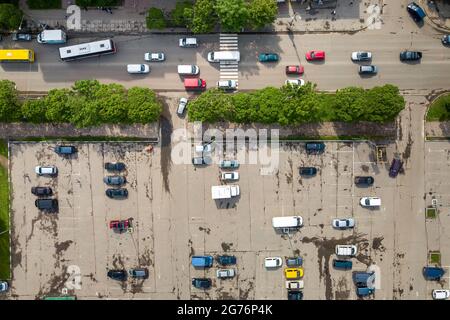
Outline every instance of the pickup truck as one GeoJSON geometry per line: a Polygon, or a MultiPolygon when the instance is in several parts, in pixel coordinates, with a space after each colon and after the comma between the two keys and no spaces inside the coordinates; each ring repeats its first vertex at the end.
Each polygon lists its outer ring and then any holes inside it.
{"type": "Polygon", "coordinates": [[[239,196],[240,192],[239,186],[237,185],[223,185],[221,186],[212,186],[211,189],[212,195],[212,199],[216,200],[217,199],[230,199],[230,198],[239,196]]]}

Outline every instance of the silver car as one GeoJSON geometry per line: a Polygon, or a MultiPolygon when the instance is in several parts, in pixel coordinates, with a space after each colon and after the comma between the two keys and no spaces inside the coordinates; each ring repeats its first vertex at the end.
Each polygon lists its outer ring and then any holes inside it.
{"type": "Polygon", "coordinates": [[[230,269],[218,269],[216,272],[217,278],[233,278],[235,275],[235,270],[232,268],[228,268],[230,269]]]}
{"type": "Polygon", "coordinates": [[[359,66],[359,73],[362,74],[375,74],[379,71],[378,70],[377,66],[373,65],[362,65],[364,66],[359,66]]]}
{"type": "Polygon", "coordinates": [[[352,61],[367,61],[372,59],[372,53],[370,52],[360,51],[356,51],[358,52],[352,52],[351,57],[352,61]]]}
{"type": "Polygon", "coordinates": [[[355,222],[353,218],[348,218],[344,219],[333,219],[332,222],[332,226],[335,228],[343,229],[352,228],[355,226],[355,222]]]}
{"type": "Polygon", "coordinates": [[[180,116],[183,115],[184,112],[186,108],[188,102],[187,98],[180,98],[179,103],[177,110],[177,114],[180,116]]]}
{"type": "Polygon", "coordinates": [[[160,52],[156,53],[145,53],[144,58],[146,61],[159,62],[163,61],[165,60],[165,56],[164,53],[160,52]]]}

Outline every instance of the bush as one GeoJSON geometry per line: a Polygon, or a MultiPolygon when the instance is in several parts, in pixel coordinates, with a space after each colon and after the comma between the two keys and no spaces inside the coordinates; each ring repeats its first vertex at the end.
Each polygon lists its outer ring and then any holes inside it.
{"type": "Polygon", "coordinates": [[[0,122],[9,122],[14,121],[20,119],[20,103],[19,103],[17,90],[15,88],[15,83],[11,81],[7,80],[0,80],[0,122]]]}
{"type": "Polygon", "coordinates": [[[189,1],[185,1],[181,2],[177,2],[175,8],[171,11],[170,15],[171,19],[170,20],[171,24],[175,27],[185,27],[188,25],[189,19],[188,15],[190,11],[188,11],[193,9],[193,3],[189,1]],[[185,9],[189,10],[185,12],[185,9]]]}
{"type": "Polygon", "coordinates": [[[21,107],[21,111],[23,120],[28,122],[37,123],[43,123],[48,121],[46,117],[47,105],[44,100],[45,99],[38,99],[34,100],[28,100],[23,103],[21,107]]]}
{"type": "Polygon", "coordinates": [[[61,7],[61,1],[59,0],[27,0],[27,4],[30,9],[60,9],[61,7]]]}
{"type": "Polygon", "coordinates": [[[446,121],[450,120],[450,94],[446,94],[448,95],[444,95],[433,101],[427,112],[427,116],[426,117],[427,121],[446,121]]]}
{"type": "Polygon", "coordinates": [[[15,30],[19,27],[22,20],[22,18],[23,14],[21,10],[12,4],[0,4],[0,29],[5,30],[15,30]]]}
{"type": "Polygon", "coordinates": [[[162,29],[166,27],[167,25],[164,15],[163,11],[162,10],[158,8],[153,7],[149,9],[148,14],[146,20],[147,28],[150,29],[162,29]]]}
{"type": "Polygon", "coordinates": [[[156,94],[151,90],[147,88],[134,87],[128,90],[127,102],[128,108],[128,116],[129,122],[134,123],[149,123],[157,121],[162,111],[162,106],[157,100],[156,94]]]}

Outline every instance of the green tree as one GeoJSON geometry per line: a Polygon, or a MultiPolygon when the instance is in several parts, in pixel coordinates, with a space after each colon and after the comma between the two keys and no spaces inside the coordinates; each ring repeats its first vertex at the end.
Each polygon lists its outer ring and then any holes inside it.
{"type": "Polygon", "coordinates": [[[0,122],[9,122],[14,121],[20,119],[20,103],[18,97],[18,93],[15,87],[15,83],[11,81],[7,80],[0,80],[0,122]]]}
{"type": "Polygon", "coordinates": [[[21,112],[23,120],[28,122],[37,123],[42,123],[47,122],[46,113],[47,109],[47,105],[44,99],[39,99],[31,100],[27,100],[22,104],[21,108],[21,112]]]}
{"type": "Polygon", "coordinates": [[[7,31],[9,30],[13,30],[18,29],[22,20],[23,14],[23,12],[18,8],[12,4],[0,4],[0,28],[7,31]]]}
{"type": "Polygon", "coordinates": [[[249,24],[249,17],[250,19],[248,4],[243,0],[217,0],[215,8],[221,27],[224,31],[239,32],[243,28],[249,24]]]}
{"type": "Polygon", "coordinates": [[[340,90],[337,90],[334,99],[333,107],[334,113],[336,120],[341,121],[347,122],[358,121],[364,118],[367,114],[366,105],[366,101],[365,97],[366,93],[364,89],[359,87],[348,87],[340,90]]]}
{"type": "Polygon", "coordinates": [[[365,121],[380,122],[392,121],[396,118],[399,113],[403,110],[405,105],[405,101],[403,97],[399,94],[399,88],[393,85],[388,84],[383,86],[375,87],[366,91],[365,99],[365,103],[367,116],[363,117],[365,121]]]}
{"type": "MultiPolygon", "coordinates": [[[[170,17],[171,15],[171,24],[178,27],[186,27],[188,24],[188,17],[185,12],[186,8],[192,10],[193,6],[192,2],[188,1],[183,1],[181,2],[177,2],[175,8],[171,12],[170,17]]],[[[188,10],[187,13],[189,14],[191,11],[188,10]]]]}
{"type": "Polygon", "coordinates": [[[187,18],[187,25],[190,30],[194,33],[207,33],[213,30],[217,23],[217,16],[215,12],[214,6],[215,0],[197,0],[195,3],[193,8],[185,8],[184,12],[187,18]]]}
{"type": "Polygon", "coordinates": [[[134,87],[128,90],[127,98],[128,112],[128,118],[129,122],[134,123],[150,123],[158,120],[160,115],[162,111],[162,105],[157,99],[155,92],[151,89],[138,87],[134,87]]]}
{"type": "Polygon", "coordinates": [[[202,94],[198,98],[193,101],[189,103],[188,111],[189,119],[192,121],[196,121],[209,122],[211,123],[225,120],[231,118],[229,115],[233,109],[231,96],[217,89],[211,89],[202,94]]]}
{"type": "Polygon", "coordinates": [[[262,28],[268,24],[270,24],[274,22],[278,13],[278,9],[276,1],[270,0],[252,0],[249,5],[249,14],[251,18],[249,20],[250,26],[256,29],[262,28]]]}
{"type": "Polygon", "coordinates": [[[44,99],[46,107],[45,118],[50,122],[71,122],[72,116],[73,116],[74,106],[70,101],[71,91],[68,89],[54,89],[49,91],[47,96],[44,99]]]}
{"type": "Polygon", "coordinates": [[[150,29],[162,29],[166,27],[167,25],[164,15],[163,11],[161,9],[154,7],[153,7],[149,9],[148,14],[146,20],[147,28],[150,29]]]}
{"type": "Polygon", "coordinates": [[[98,122],[105,123],[118,123],[127,121],[127,110],[125,94],[125,89],[122,85],[113,83],[111,84],[101,84],[99,90],[96,91],[94,100],[96,104],[98,110],[98,114],[100,118],[98,122]]]}
{"type": "Polygon", "coordinates": [[[78,127],[84,127],[95,126],[101,124],[100,119],[98,103],[95,101],[87,100],[82,98],[82,99],[72,96],[70,100],[71,105],[73,106],[75,111],[72,116],[71,123],[78,127]]]}
{"type": "Polygon", "coordinates": [[[72,87],[73,92],[77,95],[80,95],[85,97],[88,99],[94,99],[96,96],[98,90],[100,89],[101,85],[99,81],[97,80],[79,80],[75,82],[75,83],[72,87]]]}

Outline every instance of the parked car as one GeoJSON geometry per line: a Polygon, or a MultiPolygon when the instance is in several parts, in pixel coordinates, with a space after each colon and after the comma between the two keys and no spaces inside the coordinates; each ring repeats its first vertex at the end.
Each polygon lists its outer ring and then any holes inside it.
{"type": "Polygon", "coordinates": [[[181,98],[180,98],[177,110],[177,114],[180,116],[184,114],[188,101],[188,99],[183,97],[181,98]]]}
{"type": "Polygon", "coordinates": [[[31,189],[31,193],[37,196],[51,196],[53,193],[51,187],[32,187],[31,189]]]}
{"type": "Polygon", "coordinates": [[[303,79],[288,79],[285,81],[285,85],[289,85],[302,86],[306,83],[305,82],[303,79]]]}
{"type": "Polygon", "coordinates": [[[370,287],[357,287],[356,289],[356,293],[358,297],[363,297],[368,296],[374,293],[375,292],[375,288],[370,287]]]}
{"type": "Polygon", "coordinates": [[[286,289],[294,291],[296,291],[300,290],[304,288],[304,281],[302,280],[287,280],[289,281],[285,281],[285,285],[286,289]]]}
{"type": "Polygon", "coordinates": [[[374,282],[375,278],[375,273],[373,272],[366,272],[357,271],[353,272],[352,277],[354,283],[356,287],[363,288],[369,287],[369,288],[373,287],[374,282]]]}
{"type": "Polygon", "coordinates": [[[233,278],[235,275],[235,270],[232,268],[228,268],[226,269],[218,269],[216,272],[217,279],[218,278],[233,278]]]}
{"type": "Polygon", "coordinates": [[[12,36],[12,40],[15,41],[31,41],[32,39],[32,35],[27,33],[13,33],[12,36]]]}
{"type": "Polygon", "coordinates": [[[399,56],[401,61],[411,61],[420,60],[422,57],[422,52],[418,51],[402,51],[399,56]]]}
{"type": "Polygon", "coordinates": [[[374,178],[370,176],[356,176],[354,180],[355,185],[358,186],[369,186],[373,185],[374,181],[374,178]]]}
{"type": "Polygon", "coordinates": [[[336,245],[335,250],[336,255],[339,256],[356,256],[357,252],[357,248],[356,245],[336,245]]]}
{"type": "Polygon", "coordinates": [[[9,285],[7,281],[0,281],[0,293],[7,292],[9,289],[9,285]]]}
{"type": "Polygon", "coordinates": [[[450,296],[450,290],[441,289],[437,289],[432,291],[432,295],[433,299],[438,300],[445,300],[449,298],[450,296]]]}
{"type": "Polygon", "coordinates": [[[56,146],[55,149],[54,149],[57,154],[62,155],[69,155],[73,154],[77,152],[77,150],[75,146],[66,146],[62,145],[60,146],[56,146]]]}
{"type": "Polygon", "coordinates": [[[145,53],[144,58],[145,61],[160,62],[164,61],[165,60],[165,56],[164,53],[160,52],[158,53],[145,53]]]}
{"type": "Polygon", "coordinates": [[[446,34],[448,35],[444,35],[441,40],[442,44],[445,45],[449,45],[450,43],[450,34],[446,34]]]}
{"type": "Polygon", "coordinates": [[[317,174],[317,168],[313,167],[300,167],[299,170],[299,174],[302,176],[313,176],[317,174]]]}
{"type": "Polygon", "coordinates": [[[315,153],[319,153],[324,151],[325,149],[325,144],[322,142],[307,142],[305,145],[306,152],[309,154],[315,153]]]}
{"type": "Polygon", "coordinates": [[[126,198],[128,197],[128,193],[127,189],[123,188],[119,188],[115,189],[110,188],[105,191],[105,194],[110,198],[119,199],[126,198]]]}
{"type": "Polygon", "coordinates": [[[282,266],[282,261],[281,257],[267,257],[269,258],[265,258],[264,262],[264,266],[267,268],[277,268],[282,266]]]}
{"type": "Polygon", "coordinates": [[[135,268],[130,270],[129,269],[129,273],[130,277],[140,279],[147,279],[149,275],[149,272],[147,268],[135,268]]]}
{"type": "Polygon", "coordinates": [[[122,232],[126,230],[130,227],[130,219],[125,219],[127,220],[114,220],[110,221],[109,225],[110,229],[117,230],[115,231],[122,232]]]}
{"type": "Polygon", "coordinates": [[[221,175],[221,180],[224,181],[234,181],[239,180],[239,173],[235,171],[233,172],[222,172],[221,175]]]}
{"type": "Polygon", "coordinates": [[[352,61],[368,61],[372,59],[372,53],[370,52],[362,51],[358,51],[356,52],[352,52],[351,57],[352,61]]]}
{"type": "Polygon", "coordinates": [[[212,267],[213,263],[213,257],[211,256],[192,256],[191,261],[193,267],[202,268],[207,268],[212,267]]]}
{"type": "Polygon", "coordinates": [[[237,81],[235,80],[220,80],[222,81],[218,81],[217,84],[218,89],[229,90],[236,90],[237,88],[237,81]]]}
{"type": "Polygon", "coordinates": [[[359,66],[358,69],[359,74],[375,74],[379,71],[378,70],[377,66],[373,65],[362,65],[364,66],[359,66]]]}
{"type": "Polygon", "coordinates": [[[232,265],[236,264],[236,257],[234,256],[225,255],[221,256],[218,256],[217,259],[218,263],[224,266],[228,265],[232,265]]]}
{"type": "Polygon", "coordinates": [[[295,267],[302,266],[303,262],[303,261],[301,257],[289,257],[287,258],[286,259],[286,265],[289,267],[295,267]]]}
{"type": "Polygon", "coordinates": [[[296,279],[299,279],[303,277],[304,273],[303,268],[299,267],[300,268],[286,268],[284,271],[286,280],[296,279]]]}
{"type": "Polygon", "coordinates": [[[393,178],[395,178],[398,174],[402,168],[403,167],[403,163],[400,159],[396,158],[394,158],[391,164],[389,171],[389,176],[393,178]]]}
{"type": "Polygon", "coordinates": [[[239,162],[236,160],[221,160],[218,167],[226,169],[231,168],[238,168],[239,166],[239,162]]]}
{"type": "Polygon", "coordinates": [[[320,50],[311,50],[313,51],[308,51],[305,56],[307,61],[325,60],[325,52],[320,50]]]}
{"type": "Polygon", "coordinates": [[[110,270],[107,272],[107,276],[112,279],[115,280],[121,281],[125,281],[127,278],[127,274],[126,270],[110,270]]]}
{"type": "Polygon", "coordinates": [[[345,260],[333,259],[333,267],[337,269],[347,270],[351,270],[352,268],[352,261],[348,260],[345,260]]]}
{"type": "Polygon", "coordinates": [[[333,219],[332,222],[332,226],[335,228],[343,229],[352,228],[355,226],[355,222],[353,218],[348,218],[344,219],[333,219]]]}
{"type": "Polygon", "coordinates": [[[104,183],[108,185],[114,185],[118,186],[126,183],[126,178],[122,176],[108,176],[103,178],[104,183]]]}
{"type": "Polygon", "coordinates": [[[302,291],[298,291],[288,290],[288,300],[302,300],[303,298],[303,293],[302,291]]]}
{"type": "Polygon", "coordinates": [[[410,2],[412,3],[408,4],[407,9],[408,12],[414,20],[414,21],[419,22],[423,20],[426,15],[424,11],[419,5],[414,2],[410,2]]]}
{"type": "Polygon", "coordinates": [[[57,175],[57,168],[54,166],[36,166],[35,168],[35,172],[36,174],[41,176],[42,175],[54,176],[57,175]]]}
{"type": "Polygon", "coordinates": [[[293,74],[300,75],[304,73],[304,67],[299,65],[289,65],[288,67],[287,65],[285,69],[286,73],[287,74],[293,74]]]}
{"type": "Polygon", "coordinates": [[[211,143],[203,143],[203,144],[195,146],[195,152],[198,153],[202,154],[205,153],[209,153],[213,151],[214,147],[215,146],[211,143]]]}
{"type": "Polygon", "coordinates": [[[258,55],[259,62],[275,62],[279,60],[279,58],[278,54],[274,53],[262,53],[258,55]]]}
{"type": "Polygon", "coordinates": [[[197,38],[183,38],[179,39],[179,46],[182,47],[188,48],[197,47],[198,45],[197,38]]]}
{"type": "Polygon", "coordinates": [[[121,171],[125,169],[125,164],[121,162],[109,163],[111,162],[106,162],[104,166],[105,169],[109,171],[121,171]]]}
{"type": "Polygon", "coordinates": [[[195,288],[202,289],[206,289],[210,288],[212,283],[210,278],[193,278],[192,280],[192,284],[195,288]]]}
{"type": "Polygon", "coordinates": [[[360,199],[360,202],[361,206],[366,207],[377,207],[381,206],[381,199],[377,197],[364,197],[360,199]]]}
{"type": "Polygon", "coordinates": [[[440,281],[441,277],[445,274],[445,270],[443,268],[439,267],[424,267],[422,271],[424,276],[426,280],[433,280],[440,281]]]}
{"type": "Polygon", "coordinates": [[[192,160],[193,165],[206,165],[211,163],[211,158],[207,157],[200,156],[202,157],[193,157],[192,160]]]}
{"type": "Polygon", "coordinates": [[[44,199],[40,198],[35,200],[35,206],[40,210],[42,210],[50,212],[56,212],[58,208],[58,200],[56,199],[49,199],[51,198],[44,199]]]}

